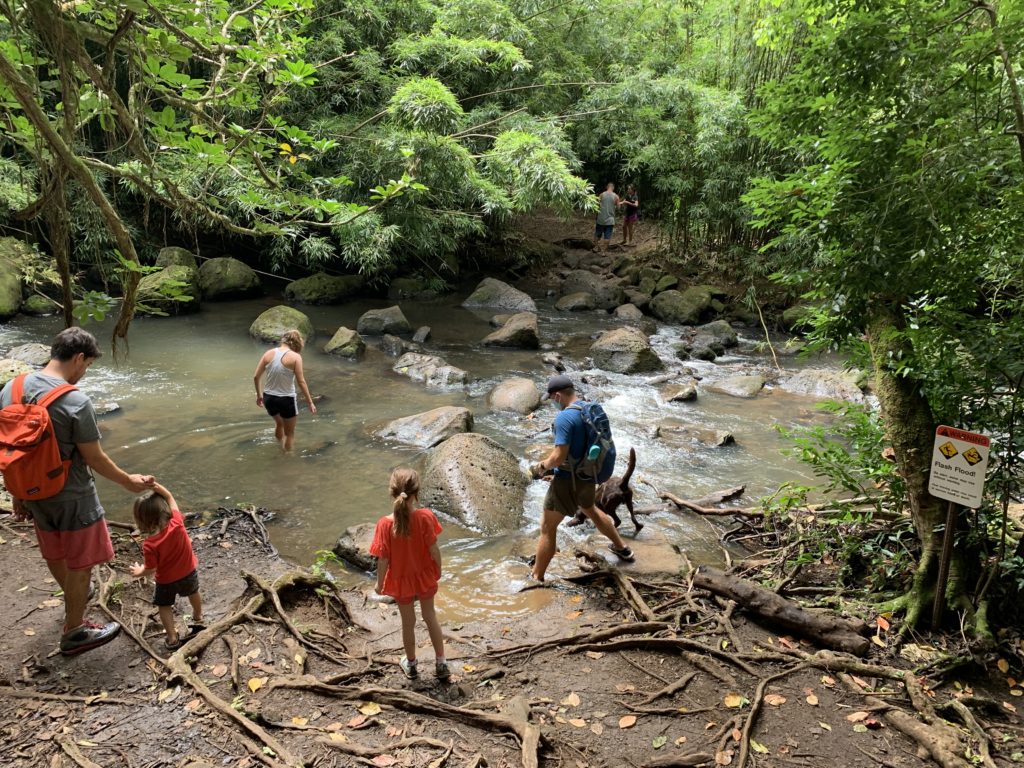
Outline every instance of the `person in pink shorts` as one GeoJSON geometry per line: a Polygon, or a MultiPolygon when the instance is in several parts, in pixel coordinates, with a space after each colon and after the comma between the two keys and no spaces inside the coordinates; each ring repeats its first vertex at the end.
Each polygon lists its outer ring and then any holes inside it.
{"type": "Polygon", "coordinates": [[[445,656],[442,630],[435,611],[434,599],[441,574],[441,557],[436,538],[443,531],[431,509],[417,507],[420,482],[418,472],[409,468],[398,468],[392,473],[389,485],[394,511],[378,521],[369,553],[378,558],[376,592],[393,597],[398,605],[402,626],[402,636],[405,655],[399,662],[402,670],[409,679],[418,677],[416,651],[414,602],[419,601],[421,614],[435,652],[435,675],[443,681],[451,677],[445,656]]]}

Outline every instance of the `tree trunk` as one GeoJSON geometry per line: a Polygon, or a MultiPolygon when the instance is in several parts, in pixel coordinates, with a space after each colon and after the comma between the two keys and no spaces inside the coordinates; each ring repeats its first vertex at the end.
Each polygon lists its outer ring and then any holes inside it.
{"type": "MultiPolygon", "coordinates": [[[[913,628],[922,615],[929,615],[930,600],[934,594],[942,541],[936,529],[945,522],[944,505],[928,493],[927,486],[936,425],[929,405],[917,380],[899,374],[893,367],[894,361],[908,359],[912,351],[908,342],[900,333],[903,325],[903,316],[893,307],[879,303],[869,321],[867,333],[875,375],[875,389],[879,402],[886,437],[893,449],[898,469],[906,485],[908,500],[916,532],[922,546],[922,554],[909,592],[906,597],[906,625],[913,628]]],[[[964,583],[956,581],[947,592],[946,598],[950,605],[958,605],[963,594],[964,583]]]]}

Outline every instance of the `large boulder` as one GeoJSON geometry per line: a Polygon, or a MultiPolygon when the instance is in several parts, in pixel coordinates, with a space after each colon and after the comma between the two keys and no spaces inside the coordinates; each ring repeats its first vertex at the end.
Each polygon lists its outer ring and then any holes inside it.
{"type": "Polygon", "coordinates": [[[144,315],[176,315],[200,311],[200,296],[198,272],[195,268],[182,265],[170,265],[157,272],[146,275],[140,281],[137,288],[137,312],[144,315]],[[181,296],[181,299],[171,299],[168,294],[181,296]]]}
{"type": "Polygon", "coordinates": [[[723,350],[738,346],[738,336],[734,328],[726,320],[716,320],[695,328],[694,345],[714,347],[713,345],[720,345],[723,350]],[[698,340],[703,343],[698,344],[698,340]]]}
{"type": "Polygon", "coordinates": [[[647,336],[636,327],[625,327],[605,332],[591,346],[590,351],[596,367],[620,373],[628,374],[662,370],[664,366],[661,360],[653,350],[647,336]]]}
{"type": "Polygon", "coordinates": [[[388,298],[392,300],[412,299],[421,300],[426,300],[438,297],[438,291],[430,285],[426,279],[414,277],[400,277],[392,279],[388,287],[388,298]]]}
{"type": "Polygon", "coordinates": [[[593,294],[583,291],[569,294],[561,298],[556,304],[556,309],[560,311],[588,311],[596,309],[596,303],[593,294]]]}
{"type": "Polygon", "coordinates": [[[527,478],[514,455],[489,437],[473,433],[454,435],[430,451],[426,461],[421,484],[421,501],[425,505],[454,517],[466,525],[486,533],[505,533],[519,530],[522,518],[527,478]]]}
{"type": "Polygon", "coordinates": [[[333,552],[342,560],[362,571],[376,572],[377,559],[369,551],[375,533],[376,523],[371,522],[357,524],[346,529],[335,544],[333,552]]]}
{"type": "Polygon", "coordinates": [[[421,352],[423,348],[417,343],[412,342],[391,334],[382,334],[380,342],[380,350],[390,357],[400,357],[409,352],[421,352]]]}
{"type": "Polygon", "coordinates": [[[468,372],[450,365],[441,357],[410,352],[398,359],[393,367],[395,372],[432,387],[442,387],[467,384],[469,378],[468,372]]]}
{"type": "Polygon", "coordinates": [[[632,324],[637,324],[644,321],[644,316],[641,310],[635,305],[631,303],[626,303],[615,308],[613,315],[618,319],[624,322],[632,324]]]}
{"type": "Polygon", "coordinates": [[[657,318],[665,322],[686,325],[694,325],[699,322],[703,313],[709,309],[712,299],[712,292],[705,286],[693,286],[681,292],[677,290],[668,290],[658,294],[650,302],[651,311],[657,318]]]}
{"type": "Polygon", "coordinates": [[[609,280],[586,270],[574,270],[569,273],[562,282],[561,291],[563,296],[582,292],[591,294],[594,298],[596,308],[607,310],[611,310],[623,303],[625,298],[624,291],[618,280],[609,280]]]}
{"type": "Polygon", "coordinates": [[[495,346],[534,349],[539,348],[539,336],[537,316],[531,312],[522,312],[512,316],[498,329],[484,338],[482,342],[484,346],[495,346]]]}
{"type": "Polygon", "coordinates": [[[676,445],[695,444],[710,447],[722,447],[734,444],[735,440],[733,434],[729,431],[686,425],[675,425],[661,424],[655,430],[655,437],[676,445]]]}
{"type": "Polygon", "coordinates": [[[33,366],[43,367],[48,364],[50,357],[50,347],[41,343],[27,343],[18,346],[10,350],[6,356],[7,359],[26,363],[33,366]]]}
{"type": "Polygon", "coordinates": [[[531,379],[519,377],[514,377],[501,382],[489,394],[490,408],[495,411],[510,411],[525,415],[531,413],[541,404],[541,393],[531,379]]]}
{"type": "Polygon", "coordinates": [[[312,322],[305,314],[291,307],[284,305],[279,305],[262,312],[251,325],[249,331],[250,335],[265,342],[278,343],[286,330],[297,329],[308,344],[313,337],[314,333],[312,322]]]}
{"type": "Polygon", "coordinates": [[[865,397],[859,385],[860,375],[858,371],[843,372],[825,369],[808,368],[801,371],[779,383],[778,387],[785,391],[822,400],[846,401],[856,403],[864,403],[865,397]]]}
{"type": "Polygon", "coordinates": [[[499,280],[487,277],[483,279],[471,295],[463,302],[462,306],[468,308],[498,308],[508,310],[512,312],[536,312],[536,306],[534,300],[527,294],[499,280]]]}
{"type": "Polygon", "coordinates": [[[21,309],[24,314],[39,316],[51,315],[59,311],[60,309],[54,300],[48,297],[37,294],[33,294],[24,300],[21,309]]]}
{"type": "Polygon", "coordinates": [[[399,306],[394,306],[382,309],[369,310],[360,317],[357,323],[357,329],[360,334],[369,335],[398,334],[407,334],[412,332],[412,327],[399,306]]]}
{"type": "Polygon", "coordinates": [[[22,361],[7,359],[0,359],[0,387],[2,387],[15,377],[23,373],[32,373],[35,369],[30,365],[22,361]]]}
{"type": "Polygon", "coordinates": [[[429,448],[439,444],[455,435],[471,431],[474,423],[473,414],[468,408],[455,406],[443,406],[429,411],[393,420],[375,433],[378,437],[424,448],[429,448]]]}
{"type": "Polygon", "coordinates": [[[323,348],[326,353],[354,360],[361,360],[365,354],[366,345],[358,332],[341,326],[323,348]]]}
{"type": "Polygon", "coordinates": [[[199,281],[201,293],[204,299],[220,300],[238,298],[262,294],[262,287],[257,273],[239,260],[229,257],[220,257],[207,260],[199,269],[199,281]]]}
{"type": "Polygon", "coordinates": [[[198,271],[198,265],[196,257],[191,251],[182,247],[172,246],[161,248],[155,261],[156,266],[164,268],[171,266],[184,266],[198,271]]]}
{"type": "Polygon", "coordinates": [[[662,394],[666,402],[691,402],[697,399],[697,382],[691,379],[687,381],[670,383],[664,389],[662,394]]]}
{"type": "Polygon", "coordinates": [[[3,236],[0,240],[0,319],[4,319],[14,316],[20,310],[22,303],[22,274],[17,260],[31,251],[30,247],[15,238],[3,236]]]}
{"type": "Polygon", "coordinates": [[[785,330],[793,332],[807,330],[811,327],[810,318],[813,314],[814,308],[804,304],[797,304],[784,310],[781,317],[781,322],[782,326],[785,330]]]}
{"type": "Polygon", "coordinates": [[[337,276],[320,272],[310,276],[293,281],[286,286],[284,294],[286,300],[311,305],[317,305],[340,304],[363,289],[365,281],[362,275],[349,275],[337,276]]]}
{"type": "Polygon", "coordinates": [[[707,386],[709,389],[736,397],[747,398],[753,398],[761,391],[767,381],[762,375],[737,375],[724,378],[707,386]]]}

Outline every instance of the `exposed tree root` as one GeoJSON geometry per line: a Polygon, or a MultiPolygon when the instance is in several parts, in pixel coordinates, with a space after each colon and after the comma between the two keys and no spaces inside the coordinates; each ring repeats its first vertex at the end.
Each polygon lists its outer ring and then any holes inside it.
{"type": "Polygon", "coordinates": [[[691,682],[697,673],[688,673],[674,682],[651,694],[640,703],[641,707],[651,704],[659,698],[672,696],[674,694],[685,689],[687,685],[691,682]]]}
{"type": "Polygon", "coordinates": [[[739,745],[739,753],[736,764],[736,768],[745,768],[746,762],[749,755],[751,732],[764,699],[764,695],[767,687],[773,681],[799,671],[808,667],[808,663],[800,663],[760,680],[751,702],[751,709],[742,729],[739,745]]]}
{"type": "Polygon", "coordinates": [[[690,754],[678,756],[671,756],[655,759],[642,764],[642,768],[691,768],[713,762],[715,756],[705,753],[690,753],[690,754]]]}
{"type": "Polygon", "coordinates": [[[671,625],[665,622],[648,622],[620,625],[596,632],[581,634],[534,643],[524,644],[489,651],[485,655],[492,658],[503,658],[521,653],[531,653],[541,650],[557,647],[578,645],[584,643],[597,643],[626,634],[651,634],[672,629],[671,625]]]}
{"type": "Polygon", "coordinates": [[[590,650],[605,652],[638,648],[652,650],[688,650],[693,652],[707,654],[733,665],[752,677],[758,677],[758,673],[741,659],[736,656],[685,638],[631,638],[603,643],[591,643],[570,648],[569,653],[584,652],[590,650]]]}

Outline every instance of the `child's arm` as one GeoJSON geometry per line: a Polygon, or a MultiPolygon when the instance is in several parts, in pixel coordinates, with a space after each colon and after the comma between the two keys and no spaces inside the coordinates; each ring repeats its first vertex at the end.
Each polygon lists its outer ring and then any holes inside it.
{"type": "Polygon", "coordinates": [[[153,487],[154,491],[165,499],[172,510],[176,509],[180,510],[173,496],[167,488],[158,483],[154,483],[153,487]]]}
{"type": "Polygon", "coordinates": [[[145,567],[137,562],[133,562],[129,568],[130,573],[135,577],[147,577],[155,573],[155,568],[146,569],[145,567]]]}
{"type": "Polygon", "coordinates": [[[430,550],[430,554],[437,566],[439,574],[442,572],[442,562],[440,550],[435,540],[435,543],[431,546],[430,550]]]}
{"type": "Polygon", "coordinates": [[[382,592],[384,584],[384,580],[389,566],[389,559],[384,557],[379,557],[377,563],[377,579],[375,589],[376,594],[383,594],[382,592]]]}

